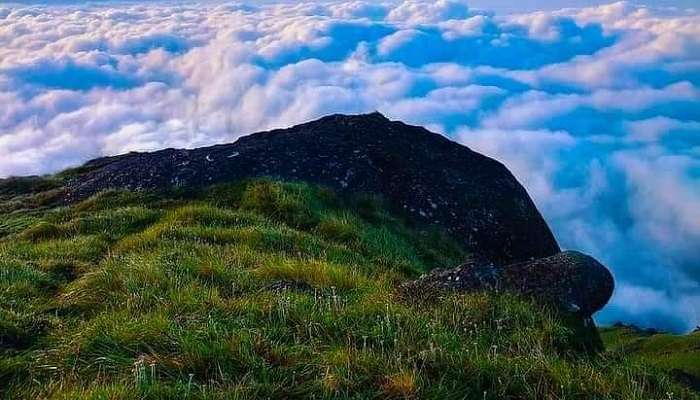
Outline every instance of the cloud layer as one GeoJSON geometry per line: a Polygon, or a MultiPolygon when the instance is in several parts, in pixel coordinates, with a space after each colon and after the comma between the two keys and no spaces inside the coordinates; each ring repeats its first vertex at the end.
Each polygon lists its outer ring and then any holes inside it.
{"type": "Polygon", "coordinates": [[[53,172],[101,155],[169,147],[191,147],[229,141],[252,131],[295,124],[332,112],[363,112],[378,109],[393,118],[424,125],[504,162],[526,186],[554,230],[562,246],[590,252],[612,268],[619,284],[614,300],[598,317],[603,324],[619,320],[681,331],[700,323],[700,156],[700,12],[681,8],[647,8],[623,2],[600,6],[504,16],[473,9],[456,0],[385,2],[363,0],[336,3],[169,5],[110,4],[0,7],[0,176],[53,172]]]}

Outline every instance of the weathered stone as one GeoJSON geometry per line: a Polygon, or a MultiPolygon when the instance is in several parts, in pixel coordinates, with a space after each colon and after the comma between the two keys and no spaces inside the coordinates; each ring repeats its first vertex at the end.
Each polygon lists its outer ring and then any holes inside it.
{"type": "Polygon", "coordinates": [[[508,292],[544,300],[560,305],[565,310],[587,317],[599,310],[606,304],[612,295],[614,287],[614,281],[610,272],[593,258],[575,251],[564,251],[553,256],[502,266],[487,262],[473,261],[452,269],[438,269],[405,286],[404,291],[419,296],[425,293],[431,293],[435,290],[447,290],[463,292],[478,292],[482,291],[501,292],[508,292]]]}
{"type": "Polygon", "coordinates": [[[80,172],[67,188],[65,200],[69,202],[80,200],[108,188],[139,190],[178,187],[198,187],[248,178],[266,176],[293,181],[305,181],[330,187],[341,194],[365,192],[383,195],[394,208],[418,224],[435,224],[443,227],[472,253],[495,262],[508,263],[549,256],[558,252],[559,248],[550,230],[524,189],[502,164],[423,128],[390,121],[379,113],[352,116],[334,115],[290,128],[258,133],[243,137],[234,143],[190,150],[168,149],[151,153],[135,153],[93,160],[81,167],[80,172]]]}

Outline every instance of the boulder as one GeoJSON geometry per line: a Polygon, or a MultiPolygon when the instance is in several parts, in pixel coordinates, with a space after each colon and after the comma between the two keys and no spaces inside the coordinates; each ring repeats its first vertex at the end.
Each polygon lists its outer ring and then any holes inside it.
{"type": "Polygon", "coordinates": [[[498,265],[491,262],[479,261],[471,261],[453,269],[438,269],[406,285],[403,291],[418,296],[435,293],[436,291],[479,292],[483,291],[500,292],[508,292],[554,303],[565,310],[587,318],[604,306],[612,295],[614,287],[613,277],[607,268],[591,257],[576,251],[564,251],[552,256],[506,265],[498,265]]]}
{"type": "Polygon", "coordinates": [[[497,263],[510,263],[549,256],[557,253],[559,248],[549,228],[525,190],[503,164],[421,127],[390,120],[378,113],[361,115],[333,115],[289,128],[257,133],[242,137],[234,143],[194,149],[170,149],[149,153],[134,153],[96,159],[75,170],[75,175],[66,188],[64,199],[68,203],[82,200],[105,189],[152,190],[179,188],[194,188],[249,178],[268,177],[290,181],[304,181],[329,187],[341,195],[361,193],[380,194],[398,212],[417,225],[438,225],[463,244],[468,252],[497,263]]]}

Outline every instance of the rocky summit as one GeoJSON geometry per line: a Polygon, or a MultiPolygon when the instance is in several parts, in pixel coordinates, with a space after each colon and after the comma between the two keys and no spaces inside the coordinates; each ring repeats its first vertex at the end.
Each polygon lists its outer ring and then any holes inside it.
{"type": "Polygon", "coordinates": [[[170,149],[149,153],[135,153],[93,160],[78,169],[78,174],[69,182],[64,199],[70,203],[81,200],[106,189],[114,188],[134,190],[165,189],[175,187],[201,187],[213,184],[266,176],[287,181],[303,181],[330,187],[340,194],[357,193],[381,194],[394,208],[419,225],[436,225],[444,228],[470,252],[492,262],[506,264],[551,256],[559,252],[559,248],[550,230],[525,190],[502,164],[423,128],[390,120],[378,113],[361,115],[333,115],[289,128],[257,133],[242,137],[234,143],[190,150],[170,149]]]}

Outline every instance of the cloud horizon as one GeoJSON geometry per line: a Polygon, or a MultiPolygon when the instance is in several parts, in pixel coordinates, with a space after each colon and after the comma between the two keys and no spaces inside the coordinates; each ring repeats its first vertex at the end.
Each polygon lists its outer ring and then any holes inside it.
{"type": "Polygon", "coordinates": [[[596,318],[602,325],[620,321],[682,333],[700,324],[700,178],[700,11],[681,1],[651,8],[631,1],[592,6],[587,0],[571,2],[580,8],[550,8],[504,15],[457,0],[354,1],[347,2],[257,3],[150,3],[30,4],[0,5],[0,168],[0,176],[52,173],[100,156],[173,147],[196,147],[231,141],[252,132],[297,124],[331,113],[360,113],[378,110],[392,119],[424,126],[504,163],[527,189],[563,247],[587,252],[611,268],[618,286],[612,301],[596,318]]]}

